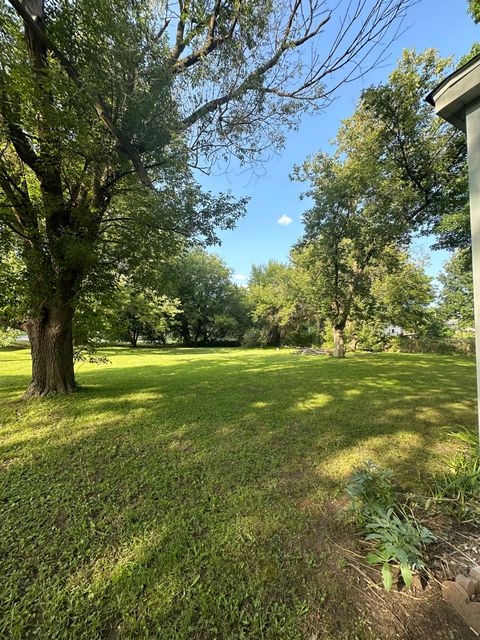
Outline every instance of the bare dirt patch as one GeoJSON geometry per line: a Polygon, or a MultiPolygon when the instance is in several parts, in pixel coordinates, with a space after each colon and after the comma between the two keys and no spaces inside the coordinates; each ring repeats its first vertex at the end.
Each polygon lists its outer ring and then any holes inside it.
{"type": "MultiPolygon", "coordinates": [[[[396,576],[391,593],[383,589],[380,571],[366,563],[364,559],[366,551],[358,541],[359,537],[354,528],[346,522],[344,501],[335,501],[321,506],[310,503],[298,506],[315,514],[315,526],[305,545],[326,560],[327,575],[337,583],[345,606],[336,615],[341,616],[353,611],[364,620],[364,624],[374,638],[385,640],[417,640],[425,638],[431,640],[474,640],[479,636],[466,625],[455,612],[442,601],[441,580],[454,578],[455,573],[463,570],[468,563],[475,564],[478,551],[475,545],[472,549],[470,534],[459,530],[451,532],[447,541],[440,541],[432,547],[429,557],[434,561],[432,570],[416,577],[412,590],[406,591],[400,576],[396,576]]],[[[313,614],[309,623],[314,630],[318,622],[313,614]]]]}

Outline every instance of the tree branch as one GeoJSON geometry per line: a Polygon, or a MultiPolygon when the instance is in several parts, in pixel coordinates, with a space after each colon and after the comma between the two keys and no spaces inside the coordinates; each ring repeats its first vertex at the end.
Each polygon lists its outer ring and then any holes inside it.
{"type": "MultiPolygon", "coordinates": [[[[19,230],[16,225],[14,231],[19,235],[31,241],[38,235],[38,223],[37,218],[28,194],[28,190],[24,184],[24,191],[11,176],[5,167],[3,160],[0,160],[0,185],[6,197],[10,203],[16,219],[20,228],[19,230]]],[[[6,224],[9,222],[4,219],[6,224]]]]}
{"type": "Polygon", "coordinates": [[[297,1],[287,24],[280,43],[273,55],[266,61],[255,69],[243,80],[238,87],[225,94],[206,103],[194,111],[182,121],[183,128],[187,128],[209,113],[214,111],[218,108],[239,97],[249,90],[254,89],[265,92],[271,92],[271,89],[258,86],[258,80],[262,78],[265,74],[277,65],[285,51],[299,47],[307,41],[316,36],[323,27],[329,22],[331,16],[329,15],[320,22],[314,30],[306,34],[301,38],[291,41],[288,38],[290,34],[294,16],[300,4],[300,0],[297,1]]]}
{"type": "Polygon", "coordinates": [[[185,47],[184,43],[180,50],[175,49],[171,59],[171,66],[173,73],[177,74],[192,66],[198,62],[204,57],[218,48],[222,44],[232,38],[238,22],[238,11],[234,14],[231,25],[227,34],[222,36],[215,37],[215,32],[217,24],[217,20],[221,9],[222,0],[216,0],[214,9],[209,17],[206,37],[204,45],[181,60],[179,56],[185,47]]]}
{"type": "MultiPolygon", "coordinates": [[[[122,150],[127,156],[133,164],[140,179],[144,185],[154,188],[137,150],[133,146],[123,135],[113,121],[109,107],[102,97],[97,95],[93,100],[93,105],[100,119],[113,136],[122,150]]],[[[48,37],[38,25],[24,5],[18,0],[8,0],[28,27],[31,33],[42,45],[53,53],[70,79],[81,89],[83,89],[81,78],[73,65],[68,59],[48,37]]]]}
{"type": "Polygon", "coordinates": [[[11,106],[11,102],[7,94],[3,80],[0,74],[0,111],[9,133],[11,141],[16,152],[21,161],[25,163],[37,176],[40,180],[42,173],[39,158],[31,146],[27,136],[19,124],[13,113],[11,106]]]}

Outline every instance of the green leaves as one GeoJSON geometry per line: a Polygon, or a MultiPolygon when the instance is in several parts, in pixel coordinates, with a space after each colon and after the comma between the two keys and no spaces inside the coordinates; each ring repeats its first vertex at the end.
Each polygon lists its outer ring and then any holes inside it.
{"type": "Polygon", "coordinates": [[[380,467],[370,460],[369,460],[350,476],[346,489],[346,493],[350,499],[350,506],[356,517],[359,522],[365,522],[365,514],[378,507],[388,506],[394,502],[395,498],[395,488],[393,484],[393,471],[380,467]]]}
{"type": "MultiPolygon", "coordinates": [[[[391,591],[393,584],[392,566],[390,561],[395,559],[395,556],[389,557],[386,562],[385,559],[382,555],[376,554],[368,554],[366,559],[369,564],[376,564],[383,563],[382,566],[381,573],[384,587],[386,591],[391,591]]],[[[401,575],[407,589],[411,588],[413,577],[413,573],[408,563],[400,563],[399,567],[401,575]]]]}
{"type": "Polygon", "coordinates": [[[372,278],[371,295],[372,301],[370,309],[372,316],[383,323],[383,327],[388,325],[401,326],[405,332],[420,334],[429,328],[432,311],[430,306],[435,298],[432,280],[425,271],[425,264],[419,261],[410,260],[406,254],[401,252],[391,255],[391,264],[380,265],[376,268],[372,278]]]}
{"type": "Polygon", "coordinates": [[[382,567],[382,576],[384,585],[386,590],[390,592],[392,585],[392,575],[390,566],[388,563],[384,563],[382,567]]]}
{"type": "Polygon", "coordinates": [[[446,321],[453,321],[459,329],[472,328],[474,325],[473,292],[473,276],[471,266],[471,255],[469,251],[463,251],[459,250],[445,263],[443,271],[438,278],[442,286],[439,298],[439,312],[442,318],[446,321]]]}
{"type": "Polygon", "coordinates": [[[424,547],[433,541],[433,535],[425,528],[418,524],[412,515],[408,515],[403,510],[401,519],[392,506],[386,510],[378,507],[369,516],[365,529],[371,532],[366,535],[366,539],[375,542],[376,550],[367,555],[366,559],[369,564],[382,564],[382,577],[384,585],[388,592],[392,587],[392,565],[397,564],[406,587],[410,588],[413,577],[412,569],[423,567],[422,555],[424,547]]]}
{"type": "Polygon", "coordinates": [[[249,323],[246,300],[243,290],[231,281],[232,271],[219,257],[199,249],[194,249],[178,257],[172,264],[164,269],[167,290],[179,301],[180,307],[176,316],[176,321],[172,329],[177,337],[181,338],[186,346],[225,341],[239,341],[249,323]]]}
{"type": "Polygon", "coordinates": [[[447,468],[445,472],[433,477],[429,487],[429,497],[426,504],[427,509],[434,506],[452,515],[457,522],[469,522],[478,523],[480,519],[480,458],[477,435],[468,430],[463,430],[447,433],[450,437],[462,443],[464,448],[445,461],[447,468]]]}
{"type": "Polygon", "coordinates": [[[412,570],[408,564],[400,564],[400,571],[405,584],[408,590],[411,587],[413,576],[412,570]]]}
{"type": "Polygon", "coordinates": [[[478,23],[480,20],[480,0],[468,0],[468,10],[475,22],[478,23]]]}
{"type": "Polygon", "coordinates": [[[18,330],[8,328],[4,328],[0,325],[0,347],[7,347],[13,344],[20,334],[18,330]]]}
{"type": "Polygon", "coordinates": [[[292,252],[290,264],[284,264],[272,261],[262,266],[253,266],[248,289],[248,299],[251,305],[256,334],[256,344],[279,346],[281,344],[286,344],[303,346],[322,342],[323,319],[317,300],[317,293],[307,270],[296,252],[292,252]]]}
{"type": "Polygon", "coordinates": [[[383,469],[368,461],[351,477],[347,490],[356,519],[365,533],[365,539],[374,545],[373,550],[367,554],[366,560],[370,565],[382,564],[382,579],[386,590],[390,591],[393,585],[392,566],[397,565],[406,587],[410,588],[413,577],[413,570],[423,567],[423,553],[425,546],[433,542],[434,538],[430,531],[419,523],[412,512],[405,503],[401,501],[393,485],[393,475],[390,469],[383,469]]]}

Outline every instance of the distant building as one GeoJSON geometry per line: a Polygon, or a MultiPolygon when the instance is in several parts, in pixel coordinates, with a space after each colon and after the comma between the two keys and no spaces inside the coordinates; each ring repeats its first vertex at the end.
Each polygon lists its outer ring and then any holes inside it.
{"type": "Polygon", "coordinates": [[[383,334],[390,337],[395,336],[400,336],[405,335],[404,329],[402,327],[395,325],[389,325],[383,329],[383,334]]]}
{"type": "Polygon", "coordinates": [[[456,318],[450,318],[452,319],[448,319],[445,323],[448,327],[456,332],[467,333],[475,333],[475,327],[460,327],[459,324],[459,320],[456,318]]]}
{"type": "Polygon", "coordinates": [[[449,328],[454,329],[458,329],[458,323],[459,325],[458,319],[454,318],[453,318],[446,320],[445,323],[449,328]]]}

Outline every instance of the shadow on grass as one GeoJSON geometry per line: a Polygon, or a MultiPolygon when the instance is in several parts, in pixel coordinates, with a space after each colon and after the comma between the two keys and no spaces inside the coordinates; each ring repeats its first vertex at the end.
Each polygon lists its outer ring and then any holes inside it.
{"type": "MultiPolygon", "coordinates": [[[[301,543],[313,522],[301,505],[328,501],[339,492],[344,477],[359,460],[370,456],[390,465],[408,479],[430,462],[442,438],[439,428],[474,425],[474,367],[470,359],[389,355],[356,357],[341,361],[276,354],[207,349],[190,353],[171,350],[161,364],[120,365],[132,355],[130,350],[113,350],[113,365],[78,372],[82,391],[74,397],[18,402],[15,395],[28,381],[28,377],[10,376],[2,392],[9,411],[0,432],[2,503],[0,567],[4,578],[0,592],[5,609],[0,629],[15,638],[55,630],[59,638],[301,638],[305,632],[301,624],[307,610],[326,598],[334,601],[336,586],[319,583],[317,565],[301,543]]],[[[323,619],[325,637],[347,637],[355,622],[347,615],[339,630],[338,619],[323,619]]],[[[166,355],[163,349],[149,357],[166,355]]]]}

